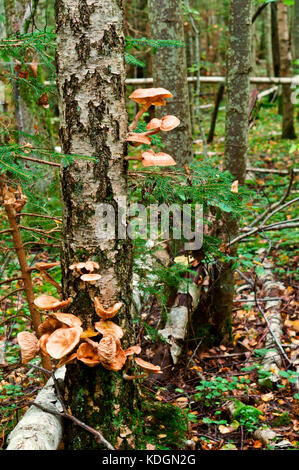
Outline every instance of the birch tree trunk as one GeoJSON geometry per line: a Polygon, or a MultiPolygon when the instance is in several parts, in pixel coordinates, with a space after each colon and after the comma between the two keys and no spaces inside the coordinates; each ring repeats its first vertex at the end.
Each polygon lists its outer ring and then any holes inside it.
{"type": "MultiPolygon", "coordinates": [[[[192,151],[191,122],[189,106],[185,47],[162,47],[157,49],[156,53],[152,55],[153,63],[153,78],[155,87],[163,87],[167,89],[173,94],[173,98],[168,101],[166,108],[156,108],[156,113],[159,117],[165,114],[174,114],[180,119],[181,123],[174,133],[164,133],[162,140],[165,145],[165,151],[173,156],[179,166],[192,162],[192,151]]],[[[181,0],[148,0],[149,17],[150,27],[150,38],[155,39],[174,40],[184,42],[184,36],[182,7],[181,0]]]]}
{"type": "MultiPolygon", "coordinates": [[[[225,144],[225,155],[224,166],[242,186],[245,180],[248,140],[248,121],[250,82],[249,76],[250,72],[251,46],[251,30],[252,4],[251,0],[231,0],[229,32],[230,36],[227,54],[227,98],[225,144]]],[[[215,326],[219,337],[225,337],[229,331],[234,289],[234,272],[232,268],[232,263],[221,263],[216,267],[214,275],[214,285],[212,293],[212,322],[215,326]]],[[[222,239],[226,242],[236,236],[238,232],[238,219],[229,214],[223,213],[223,226],[219,228],[222,239]]],[[[230,256],[236,256],[236,246],[234,245],[230,252],[230,256]]]]}
{"type": "MultiPolygon", "coordinates": [[[[117,301],[123,301],[123,306],[116,320],[126,332],[122,342],[123,348],[134,342],[132,319],[130,313],[132,270],[132,256],[131,245],[127,238],[101,236],[100,231],[102,226],[98,211],[101,203],[107,203],[115,209],[116,220],[119,215],[117,202],[126,195],[126,164],[124,160],[127,125],[127,116],[125,104],[125,75],[122,1],[117,0],[56,0],[57,52],[57,68],[60,114],[60,131],[63,153],[93,156],[97,161],[76,159],[68,166],[61,169],[61,187],[63,203],[62,268],[62,280],[64,296],[74,298],[68,311],[80,317],[85,328],[91,327],[96,318],[92,298],[97,295],[103,304],[111,306],[117,301]],[[68,269],[71,263],[91,259],[99,263],[101,278],[95,285],[84,283],[68,269]]],[[[113,444],[117,443],[123,448],[131,448],[141,437],[142,433],[138,428],[139,396],[133,381],[124,381],[121,372],[112,372],[101,367],[89,368],[82,363],[68,366],[66,377],[66,400],[74,415],[91,426],[100,429],[106,439],[113,444]],[[122,427],[126,426],[126,437],[121,439],[122,427]]],[[[66,447],[74,449],[100,448],[93,438],[84,431],[67,423],[66,430],[66,447]]]]}
{"type": "MultiPolygon", "coordinates": [[[[280,60],[280,76],[285,77],[290,76],[291,68],[291,63],[290,42],[288,24],[288,14],[287,5],[284,4],[283,0],[279,0],[277,3],[277,10],[278,30],[279,38],[280,60]]],[[[282,125],[282,138],[295,139],[296,135],[294,125],[294,107],[291,98],[292,91],[290,84],[284,84],[282,87],[282,114],[283,118],[282,125]]]]}

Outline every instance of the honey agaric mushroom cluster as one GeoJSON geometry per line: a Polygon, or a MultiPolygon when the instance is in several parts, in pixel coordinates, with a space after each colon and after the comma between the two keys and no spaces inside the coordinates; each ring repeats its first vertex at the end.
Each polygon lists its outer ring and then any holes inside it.
{"type": "MultiPolygon", "coordinates": [[[[123,329],[111,320],[120,310],[124,304],[120,301],[109,307],[102,304],[97,296],[93,300],[96,314],[100,317],[100,321],[94,323],[94,327],[83,331],[82,322],[78,317],[70,313],[57,312],[56,310],[69,305],[72,299],[61,301],[54,297],[43,294],[34,300],[35,305],[46,311],[47,318],[38,327],[39,339],[32,333],[24,332],[18,334],[17,339],[21,349],[22,362],[29,362],[40,350],[45,354],[59,361],[57,367],[73,362],[79,361],[90,367],[101,365],[108,370],[119,371],[126,365],[123,377],[130,380],[143,377],[150,373],[162,373],[160,367],[149,363],[139,358],[134,360],[146,373],[138,376],[128,376],[126,373],[133,356],[141,353],[141,347],[137,345],[130,346],[127,350],[122,349],[120,340],[124,334],[123,329]]],[[[75,263],[68,268],[75,273],[79,272],[81,279],[88,274],[82,274],[83,269],[92,271],[99,268],[97,263],[90,261],[84,263],[75,263]]]]}
{"type": "MultiPolygon", "coordinates": [[[[169,91],[163,88],[148,88],[146,89],[137,89],[131,94],[129,98],[142,105],[137,113],[133,121],[129,127],[129,133],[127,139],[128,142],[136,146],[143,144],[151,145],[150,135],[156,134],[161,131],[167,132],[172,130],[180,124],[180,120],[176,116],[170,115],[163,116],[161,119],[153,118],[146,126],[147,132],[135,133],[133,131],[136,127],[142,115],[148,110],[151,105],[158,106],[165,106],[166,102],[165,99],[173,96],[169,91]]],[[[138,160],[142,162],[143,166],[165,166],[176,165],[175,160],[169,155],[163,152],[155,153],[150,149],[142,153],[140,157],[124,157],[128,160],[138,160]]]]}

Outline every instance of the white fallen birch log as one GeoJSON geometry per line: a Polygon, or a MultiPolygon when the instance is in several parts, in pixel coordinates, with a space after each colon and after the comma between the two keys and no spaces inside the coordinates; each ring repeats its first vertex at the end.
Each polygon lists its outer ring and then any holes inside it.
{"type": "MultiPolygon", "coordinates": [[[[8,443],[7,450],[57,450],[61,441],[63,433],[62,419],[58,416],[46,412],[40,409],[36,406],[32,405],[9,435],[7,442],[8,443]]],[[[38,394],[34,402],[54,412],[62,412],[62,407],[56,395],[53,379],[51,377],[44,387],[38,394]]],[[[55,373],[55,377],[64,381],[65,371],[65,367],[60,367],[55,373]]]]}
{"type": "MultiPolygon", "coordinates": [[[[281,344],[282,327],[281,324],[282,322],[280,313],[282,304],[282,300],[268,300],[264,308],[263,308],[268,325],[269,330],[266,337],[265,343],[265,347],[268,351],[262,361],[262,370],[271,372],[271,375],[264,380],[262,384],[266,385],[269,380],[273,385],[280,381],[279,371],[282,363],[281,344]]],[[[282,295],[285,290],[285,286],[280,282],[275,281],[273,273],[274,268],[273,263],[265,262],[263,263],[264,273],[260,276],[260,280],[263,282],[265,295],[268,298],[274,297],[276,298],[282,295]]]]}
{"type": "Polygon", "coordinates": [[[199,304],[201,292],[201,285],[198,285],[198,278],[197,273],[195,270],[193,282],[183,280],[179,286],[174,304],[167,315],[167,320],[164,328],[158,331],[164,337],[170,346],[170,352],[174,365],[178,362],[184,343],[185,338],[187,334],[188,326],[190,317],[199,304]]]}

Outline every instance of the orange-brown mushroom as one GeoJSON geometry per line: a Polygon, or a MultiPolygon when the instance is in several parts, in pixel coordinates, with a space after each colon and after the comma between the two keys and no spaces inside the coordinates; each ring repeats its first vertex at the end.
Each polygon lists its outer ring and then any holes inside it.
{"type": "Polygon", "coordinates": [[[140,104],[164,105],[160,104],[164,101],[165,98],[171,98],[173,95],[167,90],[163,88],[146,88],[142,89],[137,89],[128,97],[132,100],[140,104]]]}
{"type": "Polygon", "coordinates": [[[91,284],[96,284],[96,280],[97,282],[101,277],[101,275],[97,274],[84,274],[80,276],[81,280],[82,280],[91,284]]]}
{"type": "Polygon", "coordinates": [[[51,316],[50,315],[47,319],[38,326],[38,333],[41,335],[48,333],[52,333],[57,329],[63,327],[63,324],[55,318],[51,316]]]}
{"type": "Polygon", "coordinates": [[[66,328],[61,328],[53,332],[48,339],[46,346],[47,351],[50,356],[56,359],[60,359],[70,353],[76,346],[80,340],[80,336],[83,330],[79,325],[78,327],[66,328]]]}
{"type": "Polygon", "coordinates": [[[99,320],[101,321],[95,323],[94,325],[95,329],[103,335],[113,335],[116,339],[120,339],[124,334],[122,328],[113,322],[108,320],[99,320]]]}
{"type": "Polygon", "coordinates": [[[176,116],[172,115],[162,116],[160,128],[163,131],[170,131],[177,127],[180,123],[180,121],[176,116]]]}
{"type": "Polygon", "coordinates": [[[162,122],[161,120],[157,118],[154,118],[150,120],[146,127],[147,130],[153,130],[160,129],[161,123],[162,122]]]}
{"type": "Polygon", "coordinates": [[[35,263],[34,267],[39,270],[48,270],[52,268],[60,265],[60,262],[49,262],[51,263],[43,262],[37,262],[39,263],[35,263]]]}
{"type": "Polygon", "coordinates": [[[124,365],[126,361],[127,357],[124,351],[122,350],[120,341],[112,335],[106,334],[99,343],[97,348],[98,352],[98,356],[102,365],[109,370],[117,371],[121,369],[124,365]]]}
{"type": "Polygon", "coordinates": [[[96,268],[96,270],[99,269],[99,265],[98,263],[91,260],[89,260],[85,262],[78,262],[71,265],[69,267],[70,270],[76,270],[80,272],[81,274],[82,269],[84,269],[90,272],[93,272],[96,268]]]}
{"type": "Polygon", "coordinates": [[[97,314],[100,318],[105,320],[114,317],[123,305],[122,302],[118,302],[113,305],[112,307],[105,309],[103,305],[99,301],[98,297],[94,297],[94,301],[95,309],[97,314]]]}
{"type": "Polygon", "coordinates": [[[47,294],[43,294],[34,299],[34,304],[39,308],[45,310],[55,310],[66,307],[67,306],[71,303],[72,299],[70,298],[66,300],[62,301],[59,300],[52,296],[46,295],[47,294]]]}
{"type": "Polygon", "coordinates": [[[58,312],[50,314],[52,315],[50,316],[53,317],[64,325],[71,327],[81,326],[82,325],[82,321],[76,316],[72,314],[64,313],[56,313],[58,312]]]}
{"type": "Polygon", "coordinates": [[[39,350],[39,342],[36,336],[33,334],[26,331],[24,331],[17,334],[17,341],[21,349],[21,351],[22,363],[26,363],[32,360],[36,355],[39,350]]]}
{"type": "Polygon", "coordinates": [[[129,135],[126,140],[136,146],[143,144],[151,145],[151,139],[148,137],[141,134],[135,133],[130,135],[129,135]]]}
{"type": "Polygon", "coordinates": [[[163,88],[149,88],[145,89],[137,89],[128,97],[131,99],[142,105],[140,109],[137,113],[132,123],[130,124],[129,129],[131,132],[135,128],[139,120],[143,113],[147,111],[151,105],[162,106],[166,105],[165,99],[173,96],[169,91],[163,88]]]}
{"type": "Polygon", "coordinates": [[[49,355],[47,350],[46,347],[47,342],[51,334],[52,333],[44,333],[39,339],[39,346],[44,355],[49,355]]]}
{"type": "Polygon", "coordinates": [[[163,152],[159,152],[155,154],[153,151],[149,150],[142,153],[142,162],[143,166],[169,166],[176,165],[176,163],[174,159],[169,155],[163,152]]]}
{"type": "Polygon", "coordinates": [[[141,350],[141,347],[138,345],[132,345],[134,346],[130,346],[127,350],[124,351],[126,355],[127,356],[128,356],[136,354],[138,354],[136,355],[140,354],[141,350]]]}
{"type": "Polygon", "coordinates": [[[162,373],[160,366],[156,366],[138,357],[135,357],[134,359],[137,364],[143,369],[149,373],[153,373],[158,374],[162,373]]]}
{"type": "Polygon", "coordinates": [[[59,362],[56,367],[58,368],[62,367],[62,366],[72,362],[76,360],[77,358],[77,354],[78,353],[74,352],[62,358],[59,362]]]}
{"type": "Polygon", "coordinates": [[[97,347],[94,347],[92,344],[85,342],[79,345],[77,352],[77,359],[84,363],[90,367],[93,367],[101,363],[98,355],[97,347]]]}

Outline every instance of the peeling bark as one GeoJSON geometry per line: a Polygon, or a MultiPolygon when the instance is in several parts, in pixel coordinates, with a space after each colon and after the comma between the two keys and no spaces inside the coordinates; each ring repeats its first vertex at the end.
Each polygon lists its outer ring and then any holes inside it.
{"type": "MultiPolygon", "coordinates": [[[[64,296],[74,299],[68,311],[82,318],[84,327],[89,327],[97,319],[92,300],[96,295],[104,305],[111,306],[117,301],[123,301],[123,306],[117,317],[121,326],[126,333],[122,343],[125,348],[134,342],[134,331],[130,311],[132,284],[132,253],[130,241],[124,235],[123,239],[99,234],[103,224],[98,212],[101,203],[109,203],[115,210],[116,221],[120,215],[117,202],[126,195],[126,164],[123,157],[126,149],[127,117],[125,105],[125,75],[122,1],[118,0],[56,0],[57,50],[57,69],[61,126],[60,131],[63,152],[71,154],[93,156],[96,161],[75,159],[72,164],[61,169],[61,185],[63,204],[62,267],[62,280],[64,296]],[[74,262],[81,261],[91,259],[99,263],[101,278],[95,285],[84,283],[67,269],[74,262]]],[[[121,448],[131,448],[140,438],[138,412],[139,397],[135,384],[124,380],[121,372],[111,372],[99,366],[93,369],[77,364],[68,366],[66,378],[66,398],[75,416],[93,427],[99,426],[104,436],[115,444],[120,437],[121,426],[125,425],[133,432],[122,440],[121,448]]],[[[93,438],[69,423],[66,427],[66,446],[75,449],[100,448],[93,438]]]]}

